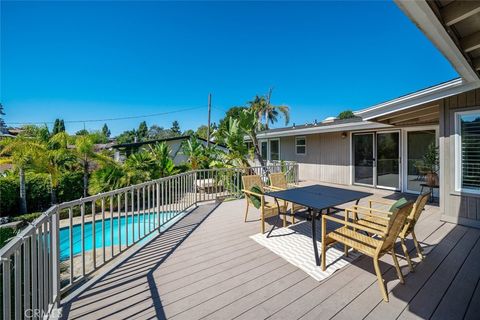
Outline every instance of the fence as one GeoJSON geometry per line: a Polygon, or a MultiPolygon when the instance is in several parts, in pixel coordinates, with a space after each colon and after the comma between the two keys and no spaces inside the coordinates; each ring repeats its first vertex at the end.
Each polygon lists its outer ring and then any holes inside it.
{"type": "Polygon", "coordinates": [[[56,205],[51,207],[0,250],[2,270],[2,310],[4,319],[23,319],[28,311],[34,318],[47,318],[54,312],[61,302],[61,296],[79,282],[85,280],[101,267],[138,242],[142,241],[167,227],[182,214],[200,202],[242,196],[241,176],[247,174],[260,174],[266,181],[268,172],[285,172],[289,183],[298,183],[298,166],[293,163],[263,167],[212,169],[192,171],[56,205]]]}

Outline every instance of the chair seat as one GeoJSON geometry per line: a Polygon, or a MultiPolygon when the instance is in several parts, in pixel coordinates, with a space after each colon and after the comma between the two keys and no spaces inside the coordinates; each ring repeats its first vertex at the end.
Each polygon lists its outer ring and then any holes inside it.
{"type": "Polygon", "coordinates": [[[346,227],[341,227],[327,234],[327,245],[337,241],[342,243],[360,252],[368,255],[373,256],[377,247],[383,243],[381,241],[353,230],[346,227]],[[332,241],[328,241],[331,239],[332,241]]]}
{"type": "Polygon", "coordinates": [[[380,230],[384,230],[388,223],[386,220],[374,217],[366,216],[356,221],[356,223],[373,229],[380,230]]]}
{"type": "MultiPolygon", "coordinates": [[[[276,203],[274,202],[265,202],[264,207],[264,216],[265,218],[274,216],[278,214],[278,207],[276,203]]],[[[286,213],[286,206],[282,204],[280,204],[280,212],[284,213],[285,211],[286,213]]]]}

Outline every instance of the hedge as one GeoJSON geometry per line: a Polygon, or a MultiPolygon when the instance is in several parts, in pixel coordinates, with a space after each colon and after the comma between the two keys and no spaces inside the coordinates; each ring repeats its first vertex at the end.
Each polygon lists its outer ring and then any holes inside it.
{"type": "MultiPolygon", "coordinates": [[[[28,213],[44,211],[51,205],[50,182],[49,176],[45,174],[27,173],[26,178],[27,207],[28,213]]],[[[0,177],[0,216],[15,216],[19,215],[19,180],[18,175],[10,175],[5,177],[0,177]]],[[[83,177],[81,172],[67,172],[60,179],[59,185],[57,189],[57,197],[59,202],[64,202],[80,198],[83,194],[83,177]]]]}

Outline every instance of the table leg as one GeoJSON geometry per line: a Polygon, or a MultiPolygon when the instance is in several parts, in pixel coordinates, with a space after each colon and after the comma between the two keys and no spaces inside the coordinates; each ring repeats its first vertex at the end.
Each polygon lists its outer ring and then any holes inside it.
{"type": "Polygon", "coordinates": [[[277,209],[278,211],[276,223],[274,224],[268,233],[266,237],[270,237],[270,236],[276,225],[276,224],[280,222],[281,218],[280,219],[281,215],[280,206],[277,198],[275,198],[276,203],[277,205],[277,209]]]}
{"type": "Polygon", "coordinates": [[[316,212],[310,208],[308,210],[312,218],[312,237],[314,253],[315,257],[315,261],[317,266],[320,266],[320,260],[318,252],[316,237],[316,212]]]}

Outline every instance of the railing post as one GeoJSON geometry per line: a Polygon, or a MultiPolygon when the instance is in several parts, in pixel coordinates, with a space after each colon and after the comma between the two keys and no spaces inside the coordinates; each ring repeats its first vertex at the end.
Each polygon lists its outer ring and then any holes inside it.
{"type": "Polygon", "coordinates": [[[161,208],[160,199],[160,182],[156,182],[156,194],[157,200],[156,204],[157,206],[156,211],[158,223],[158,229],[160,230],[161,225],[161,221],[160,216],[161,216],[160,212],[161,208]]]}
{"type": "Polygon", "coordinates": [[[59,216],[60,214],[58,206],[53,212],[51,236],[52,246],[52,274],[52,296],[53,308],[56,309],[59,307],[60,297],[60,251],[59,226],[60,222],[59,216]]]}
{"type": "Polygon", "coordinates": [[[197,173],[199,172],[195,171],[194,172],[194,179],[193,183],[194,182],[193,188],[195,199],[194,197],[195,205],[198,203],[197,194],[197,173]]]}

